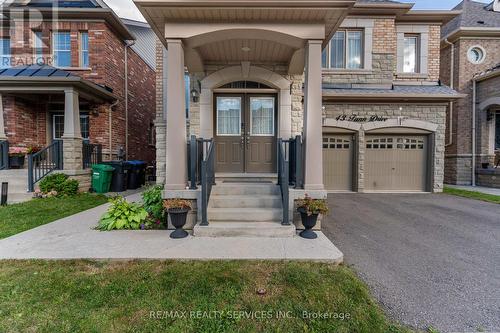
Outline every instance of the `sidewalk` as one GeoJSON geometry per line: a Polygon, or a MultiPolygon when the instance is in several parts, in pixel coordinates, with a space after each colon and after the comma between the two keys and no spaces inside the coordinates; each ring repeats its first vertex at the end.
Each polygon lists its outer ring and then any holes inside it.
{"type": "MultiPolygon", "coordinates": [[[[319,238],[313,241],[303,239],[299,237],[287,238],[203,238],[190,236],[180,240],[174,240],[169,237],[170,231],[124,231],[102,232],[93,229],[97,224],[100,216],[106,211],[108,204],[89,210],[22,233],[0,241],[0,260],[13,259],[19,260],[30,259],[66,260],[75,259],[110,260],[132,260],[137,259],[148,260],[167,259],[190,260],[296,260],[328,262],[337,264],[343,262],[343,255],[324,234],[318,232],[319,238]]],[[[140,201],[140,194],[135,194],[126,198],[131,201],[140,201]]]]}
{"type": "Polygon", "coordinates": [[[491,188],[478,186],[474,187],[473,186],[453,185],[444,185],[447,187],[455,189],[470,191],[475,192],[479,192],[485,194],[496,195],[500,196],[500,189],[496,188],[491,188]]]}

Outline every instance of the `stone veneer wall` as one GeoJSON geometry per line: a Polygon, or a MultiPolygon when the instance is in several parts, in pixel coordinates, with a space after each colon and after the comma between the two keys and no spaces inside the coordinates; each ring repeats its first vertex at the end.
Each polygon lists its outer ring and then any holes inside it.
{"type": "MultiPolygon", "coordinates": [[[[329,104],[325,105],[324,117],[334,119],[341,115],[347,115],[370,116],[376,115],[386,117],[390,119],[401,117],[433,123],[439,125],[435,135],[435,146],[433,166],[433,192],[442,192],[444,179],[444,151],[446,104],[391,104],[387,103],[381,104],[355,104],[343,103],[341,104],[329,104]]],[[[358,143],[360,147],[358,159],[358,183],[357,185],[359,193],[364,191],[364,138],[365,134],[362,129],[359,134],[359,141],[358,143]]]]}
{"type": "Polygon", "coordinates": [[[163,86],[163,54],[164,46],[158,39],[156,47],[156,108],[155,129],[156,141],[155,139],[156,151],[156,180],[158,184],[164,184],[166,179],[166,124],[163,113],[163,91],[167,88],[163,86]]]}

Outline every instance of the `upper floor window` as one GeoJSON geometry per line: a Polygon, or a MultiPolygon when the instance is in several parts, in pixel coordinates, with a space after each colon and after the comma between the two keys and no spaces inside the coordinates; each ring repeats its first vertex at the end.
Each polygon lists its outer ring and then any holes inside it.
{"type": "Polygon", "coordinates": [[[323,52],[323,68],[344,69],[358,69],[363,68],[363,39],[364,39],[362,30],[340,30],[335,33],[327,48],[323,52]]]}
{"type": "Polygon", "coordinates": [[[11,54],[10,39],[8,38],[0,38],[0,68],[7,68],[11,66],[11,54]]]}
{"type": "Polygon", "coordinates": [[[44,63],[43,52],[43,39],[42,32],[40,31],[35,31],[33,34],[34,40],[34,44],[33,46],[34,50],[35,64],[41,65],[44,63]]]}
{"type": "Polygon", "coordinates": [[[71,37],[70,32],[56,32],[53,36],[53,49],[54,65],[57,67],[71,67],[71,37]]]}
{"type": "Polygon", "coordinates": [[[419,73],[419,62],[420,64],[419,57],[420,52],[419,50],[420,46],[419,45],[419,36],[415,35],[404,35],[404,48],[403,71],[405,73],[419,73]]]}
{"type": "Polygon", "coordinates": [[[88,32],[81,32],[80,35],[80,66],[84,68],[86,68],[90,67],[89,64],[89,39],[88,32]]]}

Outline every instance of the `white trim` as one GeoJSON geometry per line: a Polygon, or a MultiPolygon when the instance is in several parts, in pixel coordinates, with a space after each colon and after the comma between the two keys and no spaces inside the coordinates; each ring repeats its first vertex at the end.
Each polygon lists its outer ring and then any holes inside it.
{"type": "Polygon", "coordinates": [[[480,45],[474,45],[470,47],[467,52],[466,57],[469,62],[470,63],[474,65],[478,65],[483,63],[486,60],[487,54],[486,50],[480,45]],[[482,60],[481,58],[480,61],[475,62],[470,59],[469,54],[473,49],[479,49],[483,54],[482,60]]]}
{"type": "Polygon", "coordinates": [[[429,41],[430,30],[428,25],[396,25],[397,39],[397,75],[420,74],[428,74],[429,41]],[[418,60],[418,72],[414,73],[408,73],[403,71],[404,65],[404,44],[405,34],[414,34],[419,35],[418,60]]]}

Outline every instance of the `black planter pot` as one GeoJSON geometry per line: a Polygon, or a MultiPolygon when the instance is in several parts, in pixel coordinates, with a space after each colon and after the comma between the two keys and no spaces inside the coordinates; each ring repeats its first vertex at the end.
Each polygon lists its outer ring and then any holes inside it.
{"type": "Polygon", "coordinates": [[[9,156],[9,168],[14,169],[21,169],[24,167],[25,161],[25,156],[9,156]]]}
{"type": "Polygon", "coordinates": [[[318,237],[316,233],[312,230],[316,225],[319,214],[308,215],[306,210],[299,207],[298,212],[300,213],[303,226],[305,227],[305,230],[300,233],[300,237],[307,239],[315,239],[318,237]]]}
{"type": "Polygon", "coordinates": [[[168,210],[168,213],[173,226],[177,229],[171,233],[170,237],[174,239],[179,239],[184,238],[188,236],[188,234],[183,228],[186,224],[187,219],[187,215],[189,211],[189,209],[172,209],[168,210]]]}

